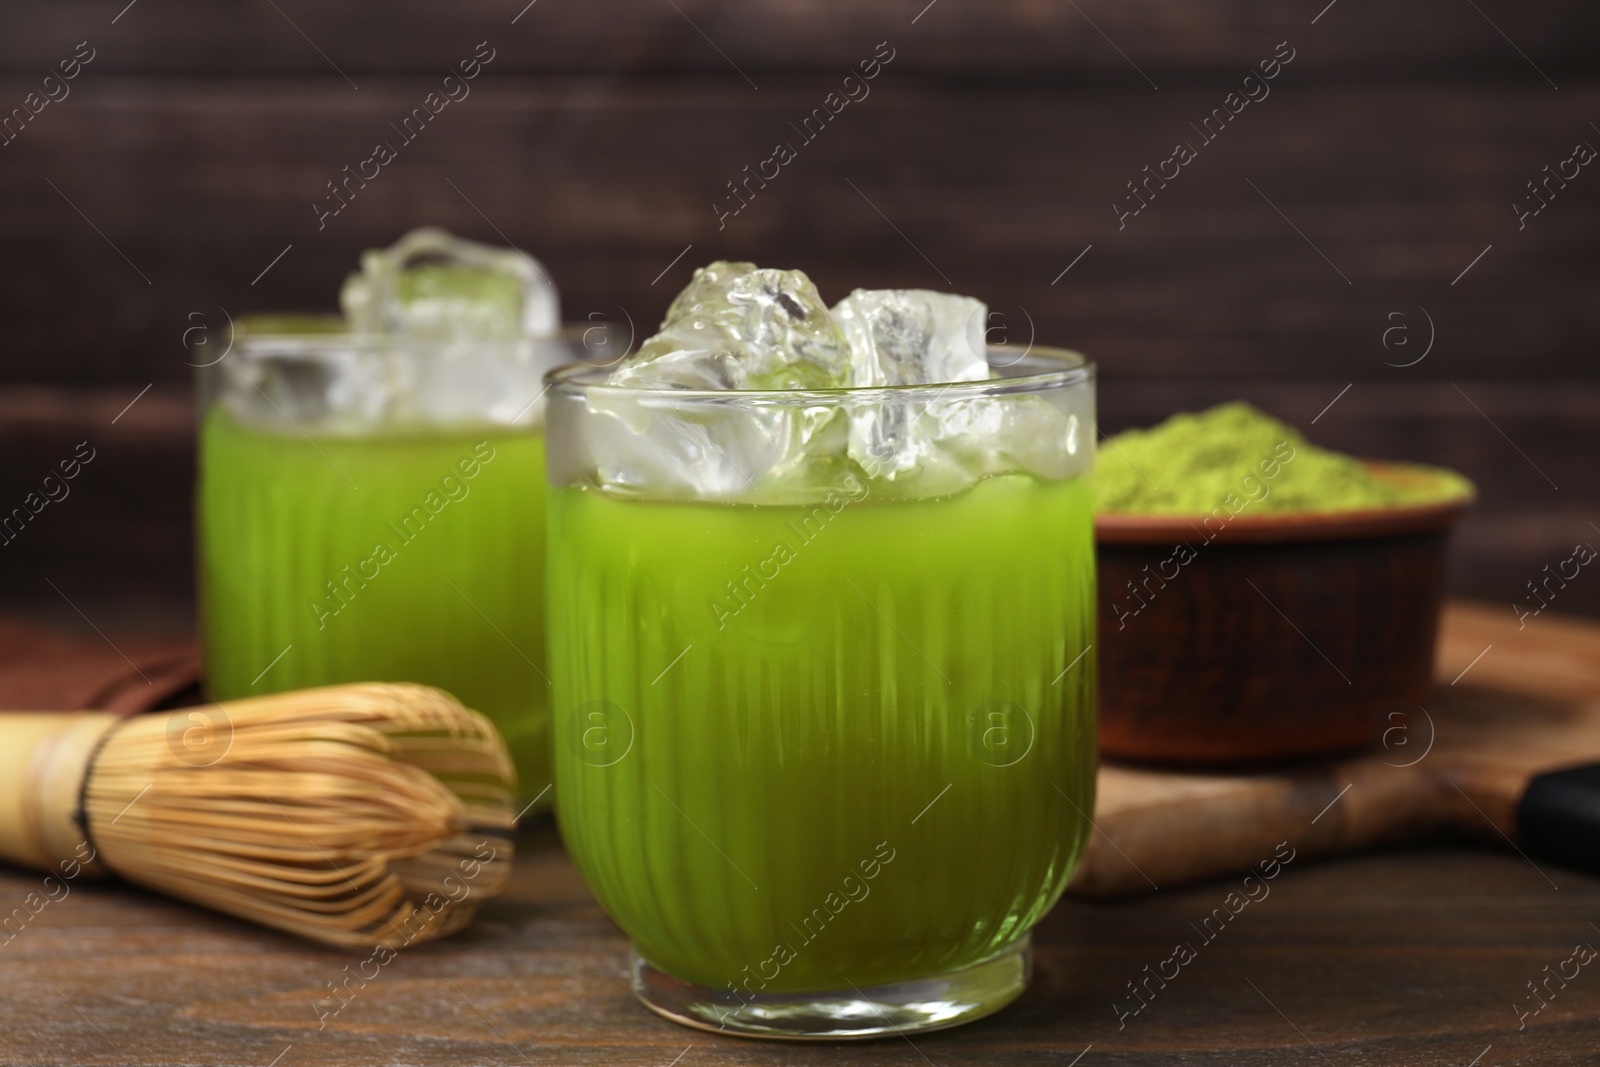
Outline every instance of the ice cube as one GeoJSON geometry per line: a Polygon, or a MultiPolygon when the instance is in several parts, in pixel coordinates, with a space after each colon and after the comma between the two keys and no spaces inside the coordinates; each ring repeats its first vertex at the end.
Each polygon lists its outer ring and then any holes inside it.
{"type": "Polygon", "coordinates": [[[843,421],[837,411],[823,410],[809,414],[782,408],[762,408],[683,397],[673,390],[611,389],[600,387],[587,394],[591,419],[584,432],[601,488],[616,494],[668,500],[694,499],[748,502],[779,502],[816,486],[818,472],[808,470],[818,455],[843,453],[843,421]],[[830,425],[837,428],[832,446],[824,446],[819,439],[830,425]]]}
{"type": "Polygon", "coordinates": [[[361,271],[348,276],[341,293],[341,304],[352,331],[448,339],[550,337],[560,332],[559,294],[539,261],[519,250],[496,247],[458,238],[441,229],[429,227],[411,231],[389,248],[368,250],[361,256],[361,271]]]}
{"type": "Polygon", "coordinates": [[[831,313],[849,342],[852,355],[852,384],[858,386],[936,384],[987,379],[992,376],[985,355],[986,304],[974,298],[926,290],[856,290],[835,305],[831,313]]]}
{"type": "Polygon", "coordinates": [[[670,306],[659,330],[612,373],[612,384],[658,388],[742,390],[836,388],[850,384],[850,349],[814,285],[803,272],[759,268],[750,263],[720,261],[699,269],[670,306]]]}
{"type": "MultiPolygon", "coordinates": [[[[974,298],[925,290],[857,290],[834,306],[832,313],[850,343],[854,384],[862,386],[941,384],[986,380],[992,376],[985,354],[986,305],[974,298]]],[[[992,401],[983,398],[947,401],[936,398],[921,404],[913,401],[868,402],[853,407],[850,420],[849,455],[871,478],[891,480],[906,476],[954,478],[963,466],[945,451],[947,442],[985,432],[999,418],[992,401]]]]}
{"type": "Polygon", "coordinates": [[[520,250],[492,246],[458,238],[439,228],[421,228],[407,233],[391,247],[363,252],[360,272],[349,275],[340,296],[349,329],[372,352],[387,350],[389,411],[393,417],[441,424],[479,421],[536,423],[542,418],[541,375],[571,357],[558,340],[560,321],[558,292],[539,262],[520,250]]]}
{"type": "Polygon", "coordinates": [[[254,317],[238,331],[228,357],[205,369],[203,383],[206,395],[215,398],[240,422],[254,429],[291,435],[301,432],[350,433],[388,417],[394,394],[386,366],[368,355],[363,346],[340,329],[310,329],[304,324],[254,317]]]}
{"type": "Polygon", "coordinates": [[[590,410],[616,421],[596,434],[600,483],[616,492],[690,494],[708,499],[748,499],[795,478],[795,472],[818,457],[843,452],[843,433],[834,433],[831,445],[823,439],[830,425],[843,424],[839,411],[823,406],[804,408],[788,404],[722,403],[674,398],[673,391],[831,389],[849,384],[850,350],[814,285],[802,272],[759,268],[749,263],[717,262],[698,270],[669,308],[659,331],[611,373],[607,384],[626,388],[591,392],[590,410]]]}

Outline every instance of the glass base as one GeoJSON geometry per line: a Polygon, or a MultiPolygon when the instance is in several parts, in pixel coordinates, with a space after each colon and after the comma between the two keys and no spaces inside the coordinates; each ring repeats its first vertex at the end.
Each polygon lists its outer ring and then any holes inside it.
{"type": "Polygon", "coordinates": [[[1016,999],[1024,990],[1032,973],[1031,940],[1026,934],[1016,944],[991,957],[965,967],[924,978],[844,991],[756,994],[742,998],[729,989],[714,989],[679,979],[654,967],[634,950],[632,954],[632,986],[637,997],[656,1014],[694,1028],[733,1035],[773,1039],[835,1041],[913,1034],[956,1026],[992,1014],[1016,999]]]}

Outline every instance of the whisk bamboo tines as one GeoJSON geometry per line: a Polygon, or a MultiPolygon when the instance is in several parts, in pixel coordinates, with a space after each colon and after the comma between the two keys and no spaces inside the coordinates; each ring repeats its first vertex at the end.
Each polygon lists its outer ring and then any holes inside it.
{"type": "Polygon", "coordinates": [[[323,942],[352,947],[399,946],[447,934],[468,923],[478,904],[500,892],[510,872],[515,776],[504,743],[488,721],[439,690],[401,683],[326,687],[129,718],[97,713],[0,713],[0,857],[40,868],[109,873],[170,895],[323,942]]]}

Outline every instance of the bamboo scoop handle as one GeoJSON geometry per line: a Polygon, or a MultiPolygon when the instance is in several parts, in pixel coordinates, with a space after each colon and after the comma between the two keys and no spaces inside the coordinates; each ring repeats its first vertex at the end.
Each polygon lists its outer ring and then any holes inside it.
{"type": "Polygon", "coordinates": [[[104,870],[85,857],[86,831],[80,823],[81,795],[91,760],[104,737],[121,716],[103,712],[58,713],[7,713],[0,714],[0,859],[39,869],[50,869],[66,863],[79,863],[91,873],[104,874],[104,870]]]}

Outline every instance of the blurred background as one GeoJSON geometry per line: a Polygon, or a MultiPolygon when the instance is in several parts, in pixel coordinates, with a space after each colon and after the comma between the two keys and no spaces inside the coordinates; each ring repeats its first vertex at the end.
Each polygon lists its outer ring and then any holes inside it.
{"type": "MultiPolygon", "coordinates": [[[[830,303],[857,286],[943,288],[988,300],[997,337],[1083,349],[1101,364],[1101,423],[1108,432],[1241,396],[1340,450],[1451,465],[1477,480],[1482,498],[1457,539],[1452,588],[1507,608],[1584,541],[1600,546],[1600,374],[1593,343],[1600,321],[1600,167],[1584,162],[1600,145],[1600,8],[1568,0],[1527,6],[1496,0],[1181,2],[1174,0],[742,0],[364,2],[65,0],[7,7],[0,45],[0,510],[7,515],[85,441],[95,458],[0,550],[0,609],[105,626],[180,630],[192,625],[193,368],[225,344],[228,318],[260,310],[333,310],[339,284],[361,253],[424,223],[533,252],[561,285],[566,319],[628,322],[645,337],[696,265],[731,257],[808,271],[830,303]],[[1186,164],[1167,163],[1180,142],[1195,152],[1186,164]]],[[[1600,615],[1600,571],[1581,571],[1550,608],[1600,615]]]]}

